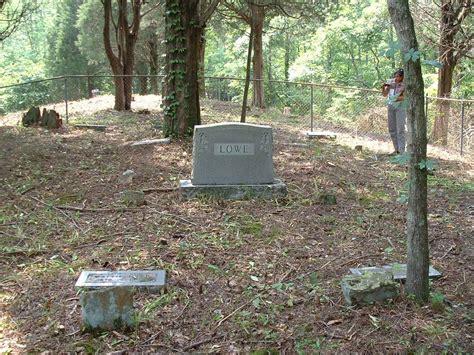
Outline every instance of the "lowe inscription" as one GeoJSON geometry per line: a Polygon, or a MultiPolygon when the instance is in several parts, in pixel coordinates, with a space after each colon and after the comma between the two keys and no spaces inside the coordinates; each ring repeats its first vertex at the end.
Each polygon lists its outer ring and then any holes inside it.
{"type": "Polygon", "coordinates": [[[254,155],[254,144],[250,143],[215,143],[214,146],[214,155],[254,155]]]}

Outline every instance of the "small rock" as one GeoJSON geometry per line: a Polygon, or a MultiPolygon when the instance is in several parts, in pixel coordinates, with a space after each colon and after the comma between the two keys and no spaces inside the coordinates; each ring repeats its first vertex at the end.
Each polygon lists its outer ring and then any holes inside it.
{"type": "Polygon", "coordinates": [[[136,175],[136,174],[133,170],[129,169],[130,170],[126,170],[118,179],[119,184],[124,185],[130,184],[132,183],[134,178],[136,175]]]}
{"type": "Polygon", "coordinates": [[[346,303],[351,306],[354,305],[364,305],[376,303],[381,303],[389,299],[392,299],[398,296],[399,292],[399,285],[393,281],[393,275],[389,272],[378,272],[376,273],[366,273],[362,275],[350,275],[344,276],[341,282],[341,287],[346,303]]]}
{"type": "Polygon", "coordinates": [[[334,194],[325,193],[321,193],[319,196],[319,200],[322,204],[327,205],[335,205],[337,204],[336,197],[334,194]]]}
{"type": "Polygon", "coordinates": [[[136,207],[141,206],[146,204],[145,197],[145,193],[141,191],[137,191],[127,190],[120,193],[122,201],[125,205],[130,206],[136,207]]]}
{"type": "Polygon", "coordinates": [[[356,151],[361,152],[363,151],[363,146],[361,145],[356,145],[354,148],[356,151]]]}
{"type": "Polygon", "coordinates": [[[164,238],[161,238],[159,241],[160,244],[163,245],[168,245],[168,240],[164,238]]]}

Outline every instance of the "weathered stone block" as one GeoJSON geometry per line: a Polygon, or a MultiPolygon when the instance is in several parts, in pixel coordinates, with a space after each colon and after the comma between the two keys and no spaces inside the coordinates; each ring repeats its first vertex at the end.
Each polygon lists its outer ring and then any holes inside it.
{"type": "Polygon", "coordinates": [[[125,205],[133,207],[137,207],[146,204],[145,199],[145,193],[141,191],[137,191],[127,190],[120,193],[122,201],[125,205]]]}
{"type": "Polygon", "coordinates": [[[124,329],[133,327],[134,323],[133,298],[133,289],[126,287],[112,287],[103,289],[84,292],[80,294],[80,302],[82,309],[82,317],[85,328],[89,331],[96,331],[118,329],[124,329]]]}
{"type": "Polygon", "coordinates": [[[364,305],[376,303],[381,303],[389,299],[392,299],[398,296],[399,292],[399,285],[393,281],[393,277],[391,273],[387,272],[376,272],[374,273],[368,273],[361,275],[350,275],[344,276],[341,282],[342,291],[347,304],[350,305],[364,305]]]}

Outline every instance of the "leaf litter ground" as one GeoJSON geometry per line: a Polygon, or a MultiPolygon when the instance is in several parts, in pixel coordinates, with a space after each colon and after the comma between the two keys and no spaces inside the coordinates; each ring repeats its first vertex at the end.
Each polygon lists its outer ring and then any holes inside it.
{"type": "MultiPolygon", "coordinates": [[[[431,262],[444,276],[432,283],[433,300],[423,307],[402,296],[387,305],[350,308],[345,305],[339,285],[340,279],[353,267],[405,262],[405,222],[406,206],[396,201],[405,190],[405,167],[390,163],[388,154],[365,148],[361,153],[339,142],[353,144],[350,137],[340,137],[335,141],[307,141],[289,119],[273,123],[275,172],[288,184],[289,194],[285,199],[269,201],[222,201],[207,199],[182,201],[176,188],[179,180],[190,178],[193,143],[189,140],[173,141],[170,145],[128,146],[127,142],[160,136],[159,114],[118,113],[105,110],[77,118],[76,122],[107,123],[106,133],[68,128],[54,132],[10,126],[0,127],[2,160],[0,200],[1,274],[0,286],[1,328],[0,348],[6,352],[74,351],[79,352],[141,351],[157,352],[297,352],[398,352],[426,350],[432,352],[472,352],[473,208],[472,164],[458,159],[437,158],[438,169],[429,179],[429,230],[431,262]],[[112,331],[94,335],[82,332],[80,308],[74,284],[82,270],[134,270],[138,269],[165,269],[168,274],[168,291],[160,295],[140,293],[136,296],[137,326],[129,332],[112,331]],[[119,192],[126,189],[145,190],[147,205],[137,208],[127,208],[120,203],[119,192]],[[118,177],[129,168],[137,174],[132,183],[126,186],[118,184],[118,177]],[[337,205],[324,205],[319,196],[330,193],[336,196],[337,205]]],[[[207,103],[204,109],[204,122],[215,122],[219,116],[238,121],[238,106],[207,103]]],[[[258,112],[249,120],[269,123],[265,113],[258,112]]]]}

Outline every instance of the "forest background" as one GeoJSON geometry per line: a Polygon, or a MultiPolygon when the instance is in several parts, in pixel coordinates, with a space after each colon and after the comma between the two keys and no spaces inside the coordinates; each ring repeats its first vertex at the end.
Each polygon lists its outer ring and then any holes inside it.
{"type": "MultiPolygon", "coordinates": [[[[403,65],[385,1],[364,0],[296,7],[289,2],[278,11],[266,10],[263,32],[263,43],[264,77],[268,79],[313,82],[319,84],[340,85],[363,88],[380,88],[381,83],[391,76],[394,70],[403,65]]],[[[47,77],[78,74],[95,75],[112,74],[106,56],[102,37],[103,19],[103,6],[98,0],[41,0],[36,11],[29,16],[15,33],[1,43],[0,60],[0,86],[4,86],[47,77]]],[[[205,32],[205,49],[204,76],[245,78],[249,25],[225,6],[219,6],[207,25],[205,32]]],[[[438,97],[438,60],[442,61],[439,45],[441,12],[438,4],[430,1],[413,1],[412,9],[420,44],[420,53],[426,64],[423,69],[426,94],[438,97]]],[[[163,6],[158,6],[142,18],[136,51],[135,74],[163,74],[165,47],[163,6]]],[[[466,55],[457,62],[453,74],[451,97],[462,98],[472,98],[474,89],[473,66],[469,50],[466,55]]],[[[47,90],[39,90],[22,96],[13,95],[0,103],[0,113],[25,108],[33,95],[48,95],[47,90]]],[[[464,19],[462,36],[472,34],[473,22],[471,16],[464,19]]],[[[18,93],[29,88],[19,86],[18,93]]],[[[333,104],[344,104],[344,99],[333,104]]]]}

